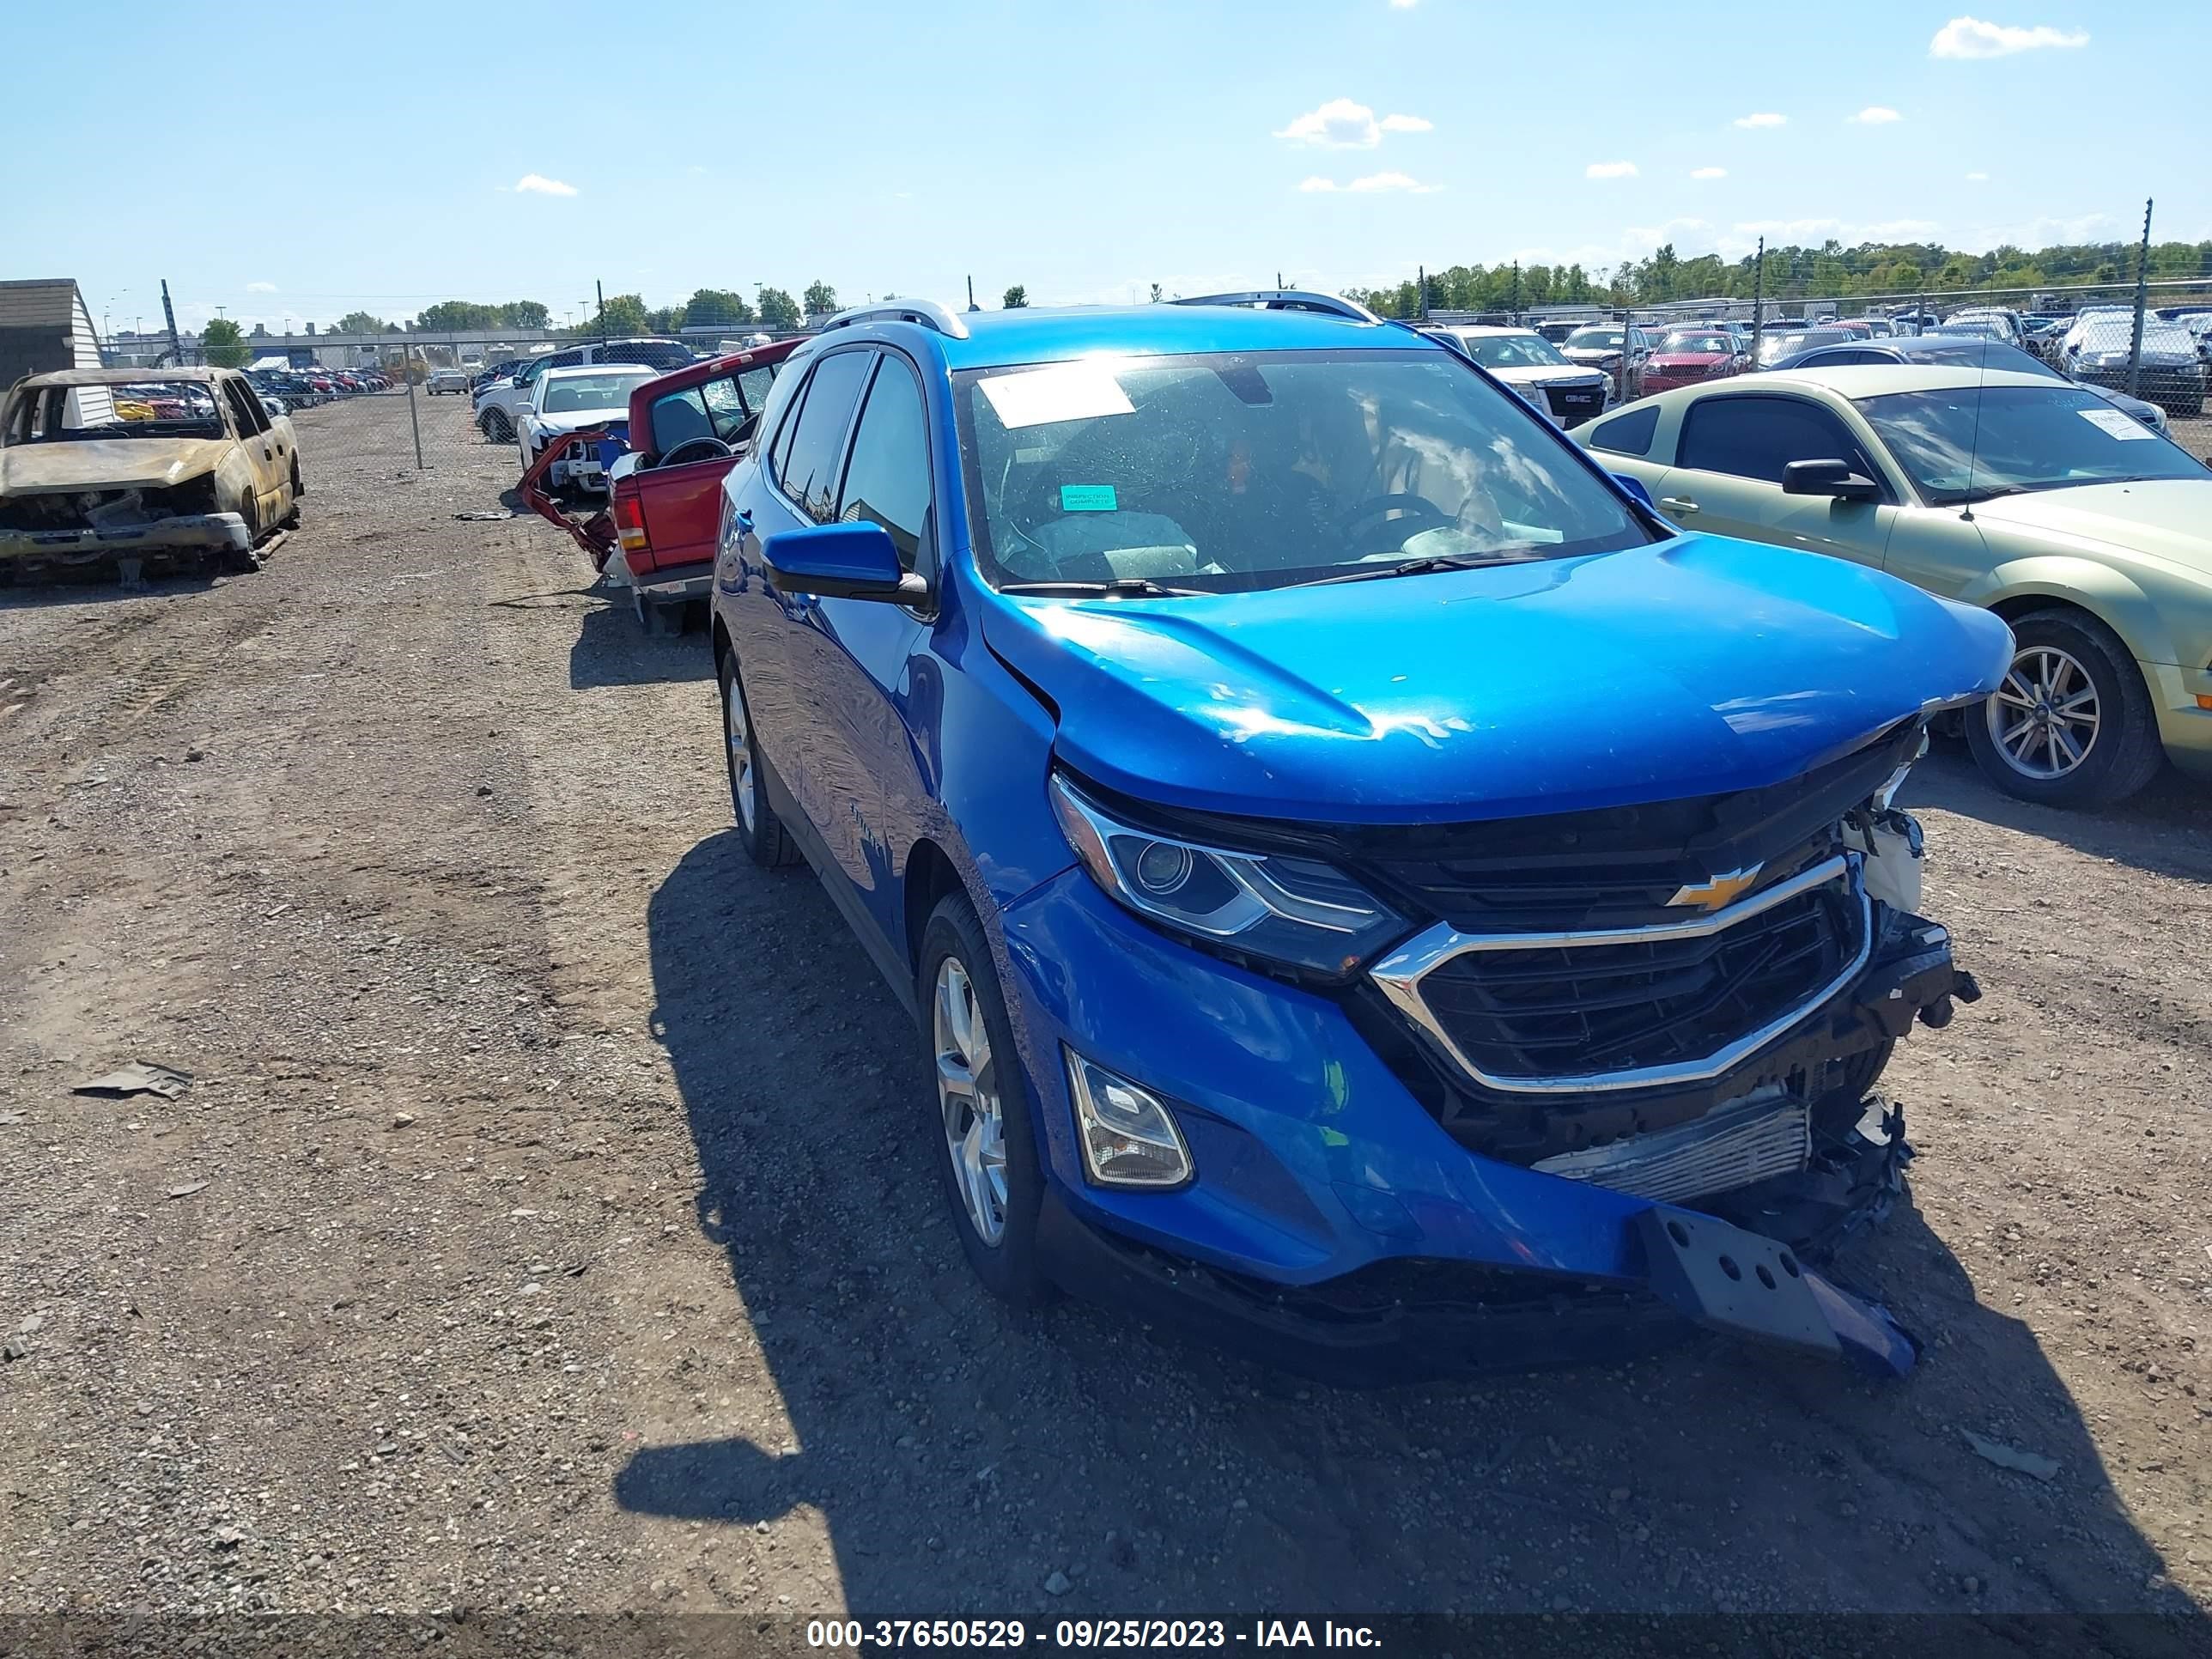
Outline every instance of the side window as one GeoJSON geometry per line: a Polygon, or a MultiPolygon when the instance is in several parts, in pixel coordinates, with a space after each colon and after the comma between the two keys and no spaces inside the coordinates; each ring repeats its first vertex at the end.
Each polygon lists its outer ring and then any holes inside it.
{"type": "Polygon", "coordinates": [[[1648,456],[1656,431],[1660,410],[1655,406],[1646,406],[1600,422],[1591,429],[1588,441],[1592,448],[1636,456],[1648,456]]]}
{"type": "Polygon", "coordinates": [[[779,366],[771,365],[742,371],[738,377],[738,384],[746,405],[754,411],[764,409],[779,366]]]}
{"type": "Polygon", "coordinates": [[[1711,398],[1694,403],[1686,414],[1675,462],[1678,466],[1745,477],[1779,485],[1785,465],[1799,460],[1839,459],[1866,477],[1881,478],[1856,442],[1828,411],[1796,398],[1757,396],[1711,398]]]}
{"type": "Polygon", "coordinates": [[[270,430],[265,414],[241,380],[227,380],[222,382],[222,389],[230,408],[240,437],[253,437],[270,430]]]}
{"type": "Polygon", "coordinates": [[[690,440],[718,435],[709,420],[708,410],[700,390],[693,388],[660,397],[653,403],[649,415],[654,451],[664,455],[690,440]]]}
{"type": "Polygon", "coordinates": [[[805,389],[789,445],[778,461],[777,478],[786,495],[819,523],[833,520],[837,469],[854,409],[876,356],[872,350],[848,350],[822,360],[805,389]]]}
{"type": "Polygon", "coordinates": [[[903,568],[915,569],[921,555],[921,537],[933,493],[924,403],[916,377],[901,361],[886,354],[868,397],[855,433],[838,506],[840,521],[866,520],[882,526],[890,536],[903,568]]]}

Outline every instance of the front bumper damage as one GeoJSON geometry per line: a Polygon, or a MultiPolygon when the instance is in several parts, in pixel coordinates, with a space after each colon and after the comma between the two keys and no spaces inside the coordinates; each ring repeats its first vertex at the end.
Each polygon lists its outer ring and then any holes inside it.
{"type": "Polygon", "coordinates": [[[1707,1195],[1665,1200],[1479,1151],[1455,1136],[1339,1000],[1193,955],[1136,922],[1080,877],[1056,879],[1004,911],[1018,1034],[1038,1102],[1048,1185],[1038,1237],[1055,1279],[1073,1294],[1121,1304],[1139,1318],[1333,1383],[1351,1386],[1612,1361],[1709,1332],[1895,1378],[1912,1370],[1920,1346],[1877,1299],[1850,1285],[1833,1266],[1839,1247],[1877,1224],[1900,1196],[1911,1154],[1899,1106],[1837,1087],[1833,1060],[1948,1020],[1980,990],[1952,961],[1948,933],[1909,912],[1885,912],[1879,947],[1854,982],[1711,1089],[1715,1121],[1757,1096],[1794,1102],[1808,1133],[1798,1166],[1707,1195]],[[1063,1047],[1085,1054],[1173,1099],[1199,1174],[1189,1188],[1134,1196],[1090,1185],[1062,1127],[1069,1109],[1056,1060],[1063,1047]],[[1088,963],[1080,995],[1043,963],[1088,963]]]}
{"type": "Polygon", "coordinates": [[[143,562],[204,562],[210,556],[244,556],[252,549],[251,533],[242,515],[233,512],[150,518],[97,528],[58,528],[52,530],[0,529],[0,570],[12,574],[64,570],[73,574],[85,568],[137,560],[143,562]]]}

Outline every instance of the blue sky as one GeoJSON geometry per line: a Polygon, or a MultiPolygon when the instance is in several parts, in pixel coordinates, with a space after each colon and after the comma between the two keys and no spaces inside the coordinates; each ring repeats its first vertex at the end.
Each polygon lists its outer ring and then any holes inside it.
{"type": "Polygon", "coordinates": [[[2212,237],[2204,66],[2212,61],[2212,6],[2143,0],[2123,9],[2081,0],[1881,0],[1784,18],[1769,5],[1510,7],[1474,0],[1285,0],[1263,5],[1056,4],[957,0],[916,7],[417,3],[108,3],[21,8],[9,19],[9,52],[38,88],[0,101],[0,145],[11,158],[1,276],[73,276],[114,327],[158,324],[158,279],[168,276],[183,319],[328,320],[358,305],[399,319],[440,298],[544,300],[557,319],[605,287],[667,304],[699,288],[831,282],[847,301],[892,291],[961,301],[969,272],[987,304],[1017,282],[1039,303],[1140,299],[1152,281],[1183,293],[1286,279],[1326,289],[1399,281],[1421,263],[1580,260],[1595,270],[1671,238],[1680,253],[1747,252],[1752,241],[1930,238],[1966,247],[2132,237],[2153,195],[2158,239],[2212,237]]]}

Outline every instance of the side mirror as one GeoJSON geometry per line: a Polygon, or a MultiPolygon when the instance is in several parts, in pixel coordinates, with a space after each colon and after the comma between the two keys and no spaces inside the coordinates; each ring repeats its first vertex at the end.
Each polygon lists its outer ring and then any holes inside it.
{"type": "Polygon", "coordinates": [[[929,590],[925,578],[902,568],[888,532],[873,522],[854,521],[805,527],[769,535],[763,543],[763,558],[770,583],[781,593],[916,605],[927,600],[929,590]]]}
{"type": "Polygon", "coordinates": [[[1872,501],[1880,500],[1881,488],[1874,481],[1852,472],[1844,460],[1822,459],[1788,463],[1784,471],[1783,489],[1784,495],[1824,496],[1841,501],[1872,501]]]}

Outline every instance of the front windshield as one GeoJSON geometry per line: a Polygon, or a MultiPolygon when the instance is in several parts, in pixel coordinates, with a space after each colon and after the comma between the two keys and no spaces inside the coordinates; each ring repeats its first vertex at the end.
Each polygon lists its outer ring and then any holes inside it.
{"type": "Polygon", "coordinates": [[[1475,362],[1489,368],[1572,366],[1550,343],[1535,335],[1458,336],[1461,345],[1475,362]]]}
{"type": "Polygon", "coordinates": [[[224,430],[212,386],[204,381],[155,380],[140,382],[35,388],[26,394],[20,416],[8,422],[4,441],[9,445],[42,441],[77,441],[135,438],[222,437],[224,430]]]}
{"type": "Polygon", "coordinates": [[[1659,349],[1665,354],[1731,355],[1735,349],[1733,336],[1723,332],[1678,330],[1667,334],[1659,349]]]}
{"type": "Polygon", "coordinates": [[[544,413],[556,413],[626,408],[631,390],[655,376],[650,373],[611,374],[554,377],[544,383],[541,407],[544,413]]]}
{"type": "Polygon", "coordinates": [[[2179,447],[2094,394],[2069,385],[1961,387],[1892,394],[1856,400],[1858,407],[1930,504],[1955,504],[2016,493],[2111,482],[2208,477],[2207,469],[2179,447]]]}
{"type": "Polygon", "coordinates": [[[1141,580],[1216,592],[1273,587],[1419,558],[1516,562],[1638,545],[1651,537],[1546,422],[1444,352],[1369,349],[1105,359],[963,374],[957,404],[980,564],[997,583],[1141,580]]]}
{"type": "Polygon", "coordinates": [[[1621,348],[1624,337],[1623,331],[1618,328],[1585,327],[1576,330],[1565,343],[1568,349],[1617,350],[1621,348]]]}

